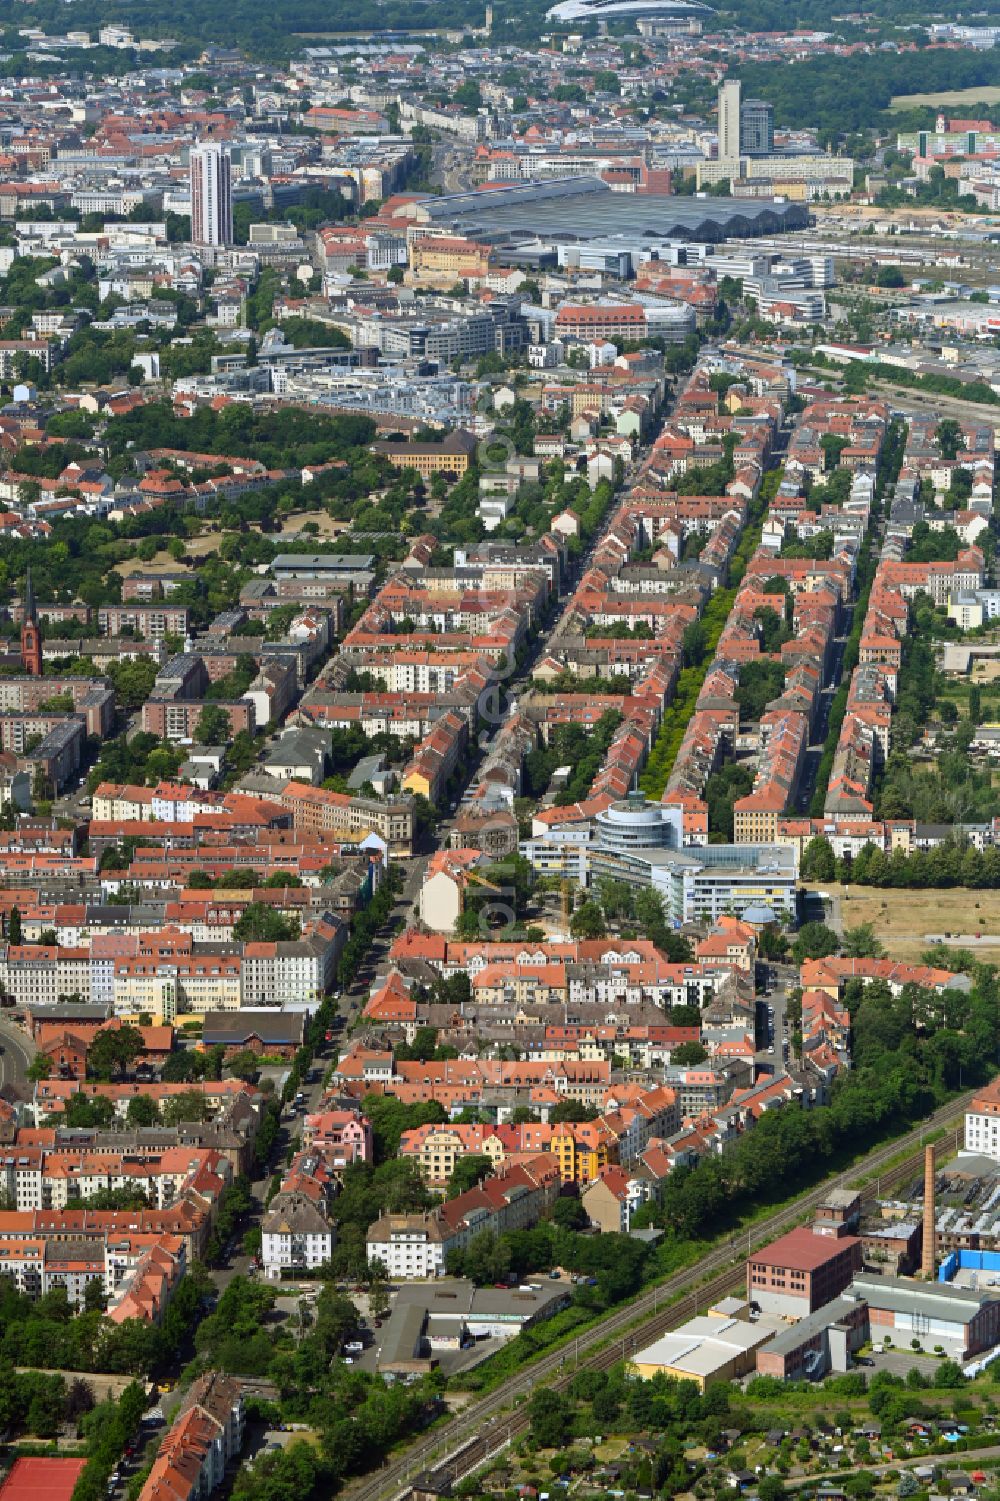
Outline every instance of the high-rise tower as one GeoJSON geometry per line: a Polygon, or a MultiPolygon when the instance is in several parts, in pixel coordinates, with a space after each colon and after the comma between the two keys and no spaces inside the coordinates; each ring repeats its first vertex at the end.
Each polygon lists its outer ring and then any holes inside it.
{"type": "Polygon", "coordinates": [[[233,235],[231,174],[231,158],[228,149],[219,143],[209,142],[192,147],[190,155],[190,181],[192,240],[195,244],[206,246],[224,246],[232,243],[233,235]]]}
{"type": "Polygon", "coordinates": [[[720,86],[718,94],[718,156],[720,161],[729,162],[739,162],[741,147],[741,86],[739,80],[726,80],[720,86]]]}

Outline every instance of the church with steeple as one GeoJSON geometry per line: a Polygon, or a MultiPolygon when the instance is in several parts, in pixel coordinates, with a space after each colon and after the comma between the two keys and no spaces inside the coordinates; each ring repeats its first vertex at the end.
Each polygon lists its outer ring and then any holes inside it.
{"type": "Polygon", "coordinates": [[[29,567],[26,578],[25,595],[20,638],[22,669],[30,676],[43,676],[42,635],[38,620],[30,569],[29,567]]]}

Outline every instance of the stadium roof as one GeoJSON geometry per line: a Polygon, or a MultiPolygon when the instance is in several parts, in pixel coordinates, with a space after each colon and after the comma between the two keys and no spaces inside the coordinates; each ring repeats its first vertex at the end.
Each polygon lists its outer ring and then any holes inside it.
{"type": "Polygon", "coordinates": [[[679,17],[710,13],[710,8],[696,0],[560,0],[547,11],[547,19],[560,21],[615,18],[634,16],[638,17],[655,16],[679,17]]]}
{"type": "Polygon", "coordinates": [[[742,238],[807,227],[809,211],[803,203],[771,200],[648,194],[618,194],[597,177],[571,177],[513,184],[496,189],[433,197],[414,205],[415,217],[423,222],[454,229],[467,236],[495,243],[525,239],[587,242],[617,236],[658,242],[667,239],[715,242],[727,237],[742,238]]]}

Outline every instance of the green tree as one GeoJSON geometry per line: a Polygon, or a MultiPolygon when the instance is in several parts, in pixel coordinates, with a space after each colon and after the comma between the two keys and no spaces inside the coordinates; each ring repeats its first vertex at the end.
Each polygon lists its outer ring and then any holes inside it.
{"type": "Polygon", "coordinates": [[[143,1050],[144,1044],[141,1032],[135,1026],[125,1025],[119,1028],[109,1028],[98,1032],[87,1051],[86,1062],[88,1077],[109,1080],[126,1072],[143,1050]]]}
{"type": "Polygon", "coordinates": [[[959,422],[951,418],[940,420],[935,430],[935,437],[943,458],[952,461],[956,459],[960,450],[965,446],[962,430],[959,422]]]}
{"type": "Polygon", "coordinates": [[[478,1184],[482,1179],[493,1175],[494,1167],[492,1159],[482,1154],[470,1154],[459,1159],[449,1181],[448,1190],[448,1198],[453,1198],[478,1184]]]}
{"type": "Polygon", "coordinates": [[[594,1107],[584,1105],[579,1101],[571,1099],[563,1098],[553,1107],[550,1118],[553,1124],[565,1122],[580,1123],[594,1119],[596,1114],[594,1107]]]}
{"type": "Polygon", "coordinates": [[[369,1291],[369,1310],[373,1319],[382,1319],[388,1314],[390,1307],[389,1293],[384,1278],[377,1278],[372,1281],[369,1291]]]}
{"type": "Polygon", "coordinates": [[[261,1064],[256,1054],[251,1049],[244,1049],[231,1056],[226,1062],[225,1067],[227,1072],[235,1077],[247,1080],[253,1080],[260,1071],[261,1064]]]}
{"type": "Polygon", "coordinates": [[[691,1041],[682,1043],[676,1048],[671,1051],[671,1063],[680,1066],[696,1066],[704,1062],[709,1055],[702,1043],[691,1041]]]}
{"type": "Polygon", "coordinates": [[[577,939],[588,940],[599,939],[606,936],[606,927],[601,907],[596,901],[588,900],[582,904],[572,916],[570,926],[572,936],[577,939]]]}
{"type": "Polygon", "coordinates": [[[570,1435],[572,1411],[565,1397],[560,1393],[544,1386],[534,1391],[529,1404],[529,1414],[532,1438],[539,1447],[561,1449],[570,1435]]]}
{"type": "Polygon", "coordinates": [[[803,880],[815,882],[830,882],[836,879],[836,858],[829,840],[822,836],[814,836],[805,847],[802,858],[801,875],[803,880]]]}
{"type": "Polygon", "coordinates": [[[453,91],[452,96],[453,102],[461,108],[464,113],[475,114],[482,105],[482,95],[478,85],[474,80],[468,79],[453,91]]]}
{"type": "Polygon", "coordinates": [[[22,941],[22,923],[19,909],[16,905],[11,908],[8,920],[8,944],[13,945],[20,945],[22,941]]]}
{"type": "Polygon", "coordinates": [[[579,1232],[586,1228],[588,1221],[586,1212],[578,1197],[564,1195],[557,1199],[553,1207],[552,1216],[553,1223],[562,1230],[574,1232],[579,1232]]]}
{"type": "Polygon", "coordinates": [[[233,927],[233,936],[239,942],[272,942],[296,940],[300,935],[300,922],[295,916],[287,917],[266,903],[251,902],[233,927]]]}
{"type": "Polygon", "coordinates": [[[182,1123],[204,1121],[207,1115],[207,1106],[204,1094],[197,1090],[188,1090],[165,1101],[161,1111],[163,1123],[168,1126],[175,1126],[182,1123]]]}
{"type": "Polygon", "coordinates": [[[869,922],[844,930],[841,951],[846,957],[863,958],[880,958],[885,956],[885,947],[876,936],[873,924],[869,922]]]}
{"type": "Polygon", "coordinates": [[[86,1128],[103,1127],[111,1124],[114,1116],[114,1106],[111,1100],[103,1097],[90,1098],[80,1092],[70,1096],[62,1114],[58,1119],[58,1124],[71,1128],[86,1128]]]}
{"type": "Polygon", "coordinates": [[[228,713],[220,704],[206,703],[199,717],[195,731],[195,738],[198,743],[204,745],[227,745],[232,737],[231,721],[228,713]]]}
{"type": "Polygon", "coordinates": [[[791,951],[794,962],[799,965],[807,959],[823,958],[836,953],[838,948],[837,935],[823,922],[808,922],[801,927],[792,945],[791,951]]]}
{"type": "Polygon", "coordinates": [[[148,1095],[137,1095],[129,1101],[126,1113],[127,1122],[130,1126],[139,1127],[151,1127],[159,1123],[159,1110],[156,1100],[148,1095]]]}

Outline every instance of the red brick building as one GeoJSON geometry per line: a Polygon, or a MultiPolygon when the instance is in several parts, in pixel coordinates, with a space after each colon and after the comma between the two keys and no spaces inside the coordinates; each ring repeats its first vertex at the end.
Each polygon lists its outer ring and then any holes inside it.
{"type": "MultiPolygon", "coordinates": [[[[208,701],[172,699],[148,699],[142,709],[142,730],[161,739],[182,740],[194,738],[203,711],[208,701]]],[[[216,703],[229,717],[231,739],[242,730],[253,735],[255,727],[254,705],[249,699],[216,703]]]]}
{"type": "Polygon", "coordinates": [[[849,1235],[837,1237],[817,1233],[810,1227],[798,1227],[751,1255],[747,1263],[747,1298],[764,1312],[787,1318],[803,1318],[838,1296],[861,1268],[862,1248],[860,1238],[849,1235]]]}

